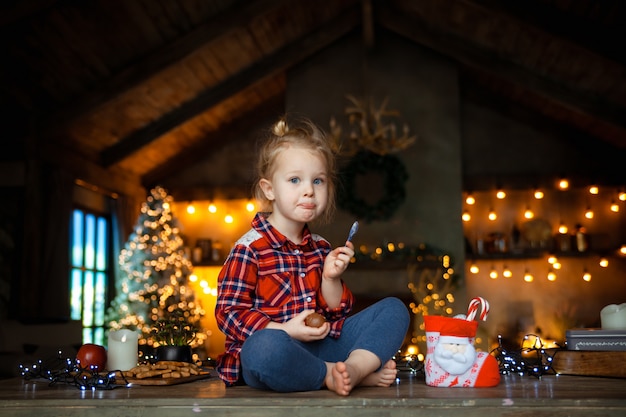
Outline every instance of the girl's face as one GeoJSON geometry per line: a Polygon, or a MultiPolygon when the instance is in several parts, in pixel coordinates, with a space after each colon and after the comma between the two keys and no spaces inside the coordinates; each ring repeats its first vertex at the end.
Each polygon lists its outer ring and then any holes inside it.
{"type": "Polygon", "coordinates": [[[276,221],[289,221],[303,224],[311,221],[324,212],[328,201],[328,189],[326,164],[323,158],[318,154],[304,148],[290,146],[277,155],[275,163],[275,170],[271,178],[261,180],[261,186],[267,198],[272,202],[273,208],[272,218],[276,221]]]}

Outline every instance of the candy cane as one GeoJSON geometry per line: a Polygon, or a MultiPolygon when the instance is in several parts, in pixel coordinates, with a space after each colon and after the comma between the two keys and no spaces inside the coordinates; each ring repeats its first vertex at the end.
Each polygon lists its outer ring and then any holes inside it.
{"type": "Polygon", "coordinates": [[[480,320],[485,321],[489,312],[489,304],[484,298],[480,297],[474,297],[470,302],[468,309],[466,320],[470,321],[474,320],[479,306],[481,307],[481,313],[479,317],[480,320]]]}

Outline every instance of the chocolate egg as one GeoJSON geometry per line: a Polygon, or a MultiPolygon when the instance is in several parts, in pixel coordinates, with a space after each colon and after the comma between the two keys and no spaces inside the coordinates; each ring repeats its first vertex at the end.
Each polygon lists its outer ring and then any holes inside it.
{"type": "Polygon", "coordinates": [[[305,324],[310,327],[320,327],[326,322],[325,317],[318,313],[314,312],[305,318],[305,324]]]}

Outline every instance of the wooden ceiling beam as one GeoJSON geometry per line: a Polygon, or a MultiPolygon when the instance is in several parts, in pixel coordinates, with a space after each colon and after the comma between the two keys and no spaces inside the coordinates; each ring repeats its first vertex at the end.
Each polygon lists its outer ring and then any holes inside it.
{"type": "Polygon", "coordinates": [[[236,5],[207,22],[193,31],[163,46],[135,64],[126,68],[108,80],[104,80],[87,94],[74,100],[67,106],[55,112],[51,112],[42,123],[44,130],[51,134],[61,129],[69,122],[79,118],[101,106],[111,101],[118,96],[142,83],[146,80],[169,66],[179,62],[202,46],[213,41],[225,33],[237,27],[246,27],[255,16],[266,13],[271,10],[289,2],[289,0],[250,0],[236,5]]]}
{"type": "MultiPolygon", "coordinates": [[[[580,45],[593,52],[615,61],[626,66],[626,48],[617,47],[626,36],[626,25],[603,25],[600,19],[596,20],[586,16],[577,15],[571,12],[559,8],[552,3],[538,0],[532,0],[505,2],[498,0],[466,0],[491,10],[508,14],[512,18],[516,19],[558,37],[580,45]]],[[[597,6],[604,9],[607,21],[612,19],[611,13],[613,7],[620,7],[626,10],[626,6],[608,2],[604,3],[598,2],[597,6]]]]}
{"type": "Polygon", "coordinates": [[[377,23],[388,29],[417,43],[434,50],[466,66],[522,86],[564,106],[571,110],[582,112],[600,120],[618,127],[622,129],[626,128],[626,108],[608,102],[600,97],[589,95],[577,90],[574,86],[558,83],[536,72],[532,72],[494,53],[471,42],[471,32],[464,37],[452,34],[444,28],[438,28],[425,16],[413,16],[409,17],[387,6],[377,8],[377,23]]]}
{"type": "Polygon", "coordinates": [[[196,97],[171,111],[152,123],[143,128],[136,131],[116,144],[101,153],[101,161],[104,167],[113,165],[179,125],[263,79],[284,71],[322,49],[351,31],[361,23],[361,10],[356,7],[347,10],[337,18],[322,27],[314,33],[310,33],[297,41],[260,60],[256,64],[221,82],[215,87],[199,93],[196,97]]]}
{"type": "Polygon", "coordinates": [[[252,109],[226,125],[221,126],[214,132],[207,134],[205,138],[164,162],[142,177],[142,182],[147,190],[163,182],[176,173],[193,164],[210,153],[214,153],[228,144],[247,139],[249,133],[255,130],[262,123],[271,118],[277,117],[284,112],[285,104],[284,93],[260,104],[256,108],[252,109]]]}

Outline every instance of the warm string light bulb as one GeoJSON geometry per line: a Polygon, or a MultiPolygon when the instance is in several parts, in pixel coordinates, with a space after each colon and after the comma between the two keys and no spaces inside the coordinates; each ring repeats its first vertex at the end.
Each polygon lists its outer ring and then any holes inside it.
{"type": "Polygon", "coordinates": [[[255,210],[255,206],[254,203],[250,202],[249,201],[246,205],[246,210],[249,212],[253,212],[255,210]]]}
{"type": "Polygon", "coordinates": [[[527,282],[532,282],[534,279],[533,275],[527,270],[526,269],[524,276],[524,281],[527,282]]]}
{"type": "Polygon", "coordinates": [[[594,213],[590,206],[588,207],[584,214],[585,218],[589,219],[593,219],[594,217],[594,213]]]}
{"type": "Polygon", "coordinates": [[[527,219],[531,219],[534,218],[534,212],[528,207],[527,207],[524,213],[524,217],[527,219]]]}
{"type": "Polygon", "coordinates": [[[538,189],[537,188],[534,192],[534,198],[538,200],[539,200],[544,198],[544,194],[542,190],[538,189]]]}
{"type": "Polygon", "coordinates": [[[234,221],[234,219],[232,215],[229,214],[224,217],[224,222],[228,224],[232,224],[234,221]]]}
{"type": "Polygon", "coordinates": [[[560,226],[559,224],[558,232],[561,234],[567,234],[568,232],[568,227],[564,224],[561,222],[560,226]]]}
{"type": "Polygon", "coordinates": [[[500,189],[498,189],[496,193],[496,198],[501,200],[506,198],[506,192],[504,190],[500,189]]]}
{"type": "Polygon", "coordinates": [[[589,193],[593,195],[597,195],[599,193],[599,189],[597,185],[593,185],[589,187],[589,193]]]}
{"type": "Polygon", "coordinates": [[[550,270],[547,275],[548,282],[549,281],[553,282],[555,281],[557,277],[555,272],[551,270],[550,270]]]}
{"type": "Polygon", "coordinates": [[[491,208],[488,214],[488,219],[492,221],[495,221],[497,219],[497,215],[495,211],[492,209],[491,208]]]}
{"type": "Polygon", "coordinates": [[[613,199],[612,203],[611,201],[610,210],[615,213],[619,212],[619,206],[613,199]]]}
{"type": "Polygon", "coordinates": [[[618,197],[619,200],[622,201],[626,201],[626,192],[625,192],[621,191],[623,192],[619,192],[618,197]]]}
{"type": "Polygon", "coordinates": [[[511,278],[512,276],[512,271],[506,266],[504,266],[503,271],[503,276],[507,278],[511,278]]]}
{"type": "Polygon", "coordinates": [[[471,220],[471,216],[469,212],[468,211],[464,211],[462,215],[462,220],[465,222],[469,222],[471,220]]]}
{"type": "Polygon", "coordinates": [[[192,203],[188,204],[186,210],[188,214],[194,214],[195,212],[195,207],[192,203]]]}
{"type": "Polygon", "coordinates": [[[591,274],[586,270],[584,270],[583,274],[582,279],[587,282],[590,282],[592,278],[591,274]]]}
{"type": "Polygon", "coordinates": [[[476,201],[472,194],[468,194],[465,200],[466,204],[470,205],[474,205],[476,201]]]}
{"type": "Polygon", "coordinates": [[[558,184],[558,188],[562,190],[567,190],[569,187],[569,181],[565,178],[563,178],[559,180],[558,184]]]}
{"type": "Polygon", "coordinates": [[[477,274],[479,271],[479,267],[474,263],[472,263],[470,267],[470,272],[473,274],[477,274]]]}
{"type": "Polygon", "coordinates": [[[211,203],[210,203],[208,207],[208,211],[211,213],[216,213],[217,211],[217,206],[215,204],[211,203]]]}
{"type": "Polygon", "coordinates": [[[498,273],[496,269],[492,266],[491,270],[490,271],[489,275],[491,279],[497,279],[498,277],[498,273]]]}
{"type": "Polygon", "coordinates": [[[608,259],[606,257],[602,257],[599,262],[599,265],[604,268],[608,267],[609,263],[608,259]]]}

